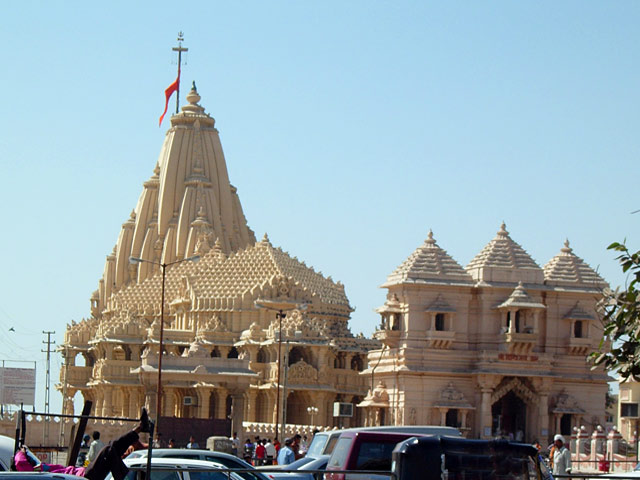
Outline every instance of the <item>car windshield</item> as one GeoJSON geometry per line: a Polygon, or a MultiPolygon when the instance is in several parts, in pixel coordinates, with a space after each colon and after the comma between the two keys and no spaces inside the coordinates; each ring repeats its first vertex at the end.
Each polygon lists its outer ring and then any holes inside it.
{"type": "MultiPolygon", "coordinates": [[[[182,476],[179,472],[171,471],[163,471],[151,470],[150,480],[182,480],[182,476]]],[[[127,473],[124,480],[146,480],[146,471],[136,471],[132,470],[127,473]]],[[[109,474],[105,480],[112,480],[111,474],[109,474]]]]}
{"type": "Polygon", "coordinates": [[[311,443],[308,448],[307,455],[315,458],[316,457],[320,456],[323,452],[324,447],[327,442],[329,435],[320,433],[317,433],[313,438],[311,443]]]}

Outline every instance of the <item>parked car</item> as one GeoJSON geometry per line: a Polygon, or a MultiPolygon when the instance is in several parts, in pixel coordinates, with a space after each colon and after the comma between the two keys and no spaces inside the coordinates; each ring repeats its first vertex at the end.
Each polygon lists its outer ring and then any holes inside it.
{"type": "Polygon", "coordinates": [[[441,426],[427,426],[382,426],[355,428],[321,432],[315,434],[310,445],[309,445],[306,457],[318,458],[322,455],[331,455],[338,439],[343,432],[358,431],[362,431],[397,432],[421,434],[439,435],[455,437],[461,437],[461,432],[457,429],[453,427],[441,426]]]}
{"type": "Polygon", "coordinates": [[[0,471],[8,471],[10,467],[12,458],[14,453],[15,441],[13,438],[2,435],[0,435],[0,471]]]}
{"type": "MultiPolygon", "coordinates": [[[[200,460],[176,458],[151,458],[151,470],[150,480],[242,480],[238,473],[226,473],[224,465],[208,461],[200,460]]],[[[147,458],[142,457],[134,458],[127,457],[124,461],[125,465],[131,469],[124,480],[146,480],[145,477],[147,462],[147,458]]],[[[112,476],[110,472],[104,480],[113,480],[112,476]]]]}
{"type": "MultiPolygon", "coordinates": [[[[202,460],[223,465],[225,468],[238,469],[248,469],[255,470],[253,466],[241,459],[233,455],[221,452],[197,449],[182,449],[160,448],[152,450],[152,458],[173,458],[202,460]]],[[[265,475],[257,471],[250,472],[239,472],[240,477],[245,480],[269,480],[265,475]]],[[[127,458],[129,459],[136,458],[146,458],[148,454],[148,449],[133,451],[127,458]]]]}
{"type": "Polygon", "coordinates": [[[352,480],[358,478],[375,479],[386,479],[390,477],[392,457],[392,452],[398,443],[421,434],[413,433],[403,433],[351,430],[353,431],[345,431],[341,434],[329,459],[326,469],[325,480],[352,480]],[[349,473],[331,473],[332,470],[357,471],[380,471],[380,475],[349,473]]]}
{"type": "Polygon", "coordinates": [[[283,466],[280,470],[268,473],[267,474],[269,477],[275,480],[317,480],[322,478],[324,474],[320,473],[314,474],[313,471],[325,471],[329,457],[329,455],[322,455],[318,458],[311,458],[303,457],[290,464],[283,466]]]}
{"type": "Polygon", "coordinates": [[[537,449],[531,445],[512,442],[505,440],[474,440],[459,438],[425,436],[407,439],[396,446],[392,454],[393,459],[391,469],[396,480],[456,480],[473,479],[494,480],[544,480],[553,478],[540,458],[537,449]]]}

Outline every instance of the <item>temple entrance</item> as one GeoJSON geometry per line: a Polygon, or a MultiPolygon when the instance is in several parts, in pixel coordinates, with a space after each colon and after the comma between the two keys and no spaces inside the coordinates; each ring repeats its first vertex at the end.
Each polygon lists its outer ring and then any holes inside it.
{"type": "Polygon", "coordinates": [[[494,403],[492,407],[492,428],[494,436],[506,438],[511,440],[522,441],[526,438],[526,404],[511,390],[499,400],[494,403]]]}

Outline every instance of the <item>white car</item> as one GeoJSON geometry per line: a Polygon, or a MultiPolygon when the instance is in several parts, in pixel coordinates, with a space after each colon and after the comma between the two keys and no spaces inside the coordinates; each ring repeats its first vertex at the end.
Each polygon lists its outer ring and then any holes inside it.
{"type": "MultiPolygon", "coordinates": [[[[202,460],[171,458],[151,458],[151,471],[150,480],[242,480],[242,477],[235,473],[226,471],[224,465],[202,460]]],[[[123,461],[130,470],[124,480],[146,480],[145,476],[147,463],[147,458],[141,457],[136,458],[128,458],[123,461]]],[[[113,480],[110,472],[104,480],[113,480]]]]}
{"type": "MultiPolygon", "coordinates": [[[[253,466],[241,459],[233,455],[221,452],[199,449],[158,448],[152,450],[152,458],[168,458],[191,459],[203,460],[220,464],[225,468],[247,470],[254,470],[250,472],[239,472],[238,475],[244,480],[269,480],[263,474],[255,470],[253,466]]],[[[127,459],[147,457],[148,453],[148,449],[143,449],[132,452],[127,459]]]]}
{"type": "Polygon", "coordinates": [[[0,471],[9,471],[10,466],[14,451],[15,441],[13,438],[2,435],[0,435],[0,471]]]}

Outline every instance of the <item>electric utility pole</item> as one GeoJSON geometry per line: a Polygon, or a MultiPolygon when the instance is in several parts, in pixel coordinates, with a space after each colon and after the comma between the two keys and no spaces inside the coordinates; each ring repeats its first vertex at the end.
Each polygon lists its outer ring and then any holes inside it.
{"type": "MultiPolygon", "coordinates": [[[[46,361],[46,375],[45,398],[45,414],[49,415],[50,411],[50,370],[51,348],[52,345],[55,345],[55,341],[52,341],[51,336],[55,334],[55,331],[42,331],[43,334],[47,335],[47,340],[42,342],[42,343],[47,345],[47,349],[41,351],[47,354],[46,361]]],[[[49,426],[50,418],[47,416],[45,419],[43,435],[43,441],[46,446],[49,436],[49,426]]]]}

